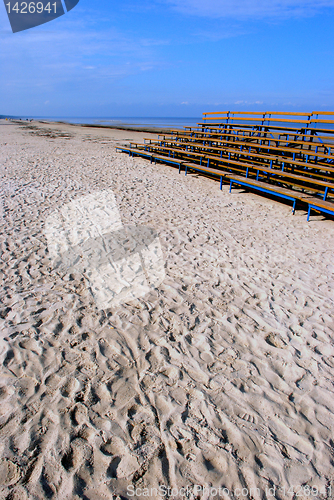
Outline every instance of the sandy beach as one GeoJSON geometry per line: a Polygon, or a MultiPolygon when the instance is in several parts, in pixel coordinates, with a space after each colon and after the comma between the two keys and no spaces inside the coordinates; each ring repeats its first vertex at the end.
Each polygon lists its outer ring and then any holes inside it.
{"type": "MultiPolygon", "coordinates": [[[[1,247],[0,330],[0,500],[115,500],[135,498],[285,500],[334,499],[334,221],[315,214],[307,224],[304,210],[298,209],[293,217],[290,205],[236,189],[229,195],[229,187],[203,176],[178,174],[178,169],[117,153],[116,146],[154,136],[149,133],[35,122],[22,124],[0,120],[0,243],[1,247]],[[63,240],[54,229],[56,224],[74,225],[68,213],[81,212],[84,222],[99,217],[110,202],[117,217],[114,231],[137,227],[142,233],[151,228],[145,263],[132,262],[129,273],[146,266],[149,275],[137,282],[133,297],[117,291],[100,300],[96,269],[90,274],[72,261],[70,270],[55,265],[56,250],[63,240]],[[81,209],[82,200],[93,209],[85,214],[81,209]]],[[[109,228],[107,215],[102,237],[109,228]]]]}

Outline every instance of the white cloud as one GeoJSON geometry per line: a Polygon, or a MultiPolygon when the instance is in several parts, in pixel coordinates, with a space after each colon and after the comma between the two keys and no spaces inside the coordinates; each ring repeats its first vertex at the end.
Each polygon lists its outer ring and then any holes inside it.
{"type": "Polygon", "coordinates": [[[82,29],[72,29],[69,20],[58,26],[58,30],[53,30],[51,25],[15,34],[8,32],[1,31],[1,24],[3,20],[0,15],[0,41],[2,48],[0,52],[0,66],[3,73],[7,75],[7,79],[0,80],[0,94],[5,85],[9,82],[12,91],[16,90],[26,93],[38,88],[42,89],[47,92],[59,92],[59,85],[75,85],[82,89],[88,86],[90,89],[103,86],[103,81],[111,83],[133,75],[157,69],[165,66],[156,53],[155,45],[168,43],[163,40],[139,39],[111,27],[99,31],[88,25],[86,30],[84,20],[82,29]],[[26,75],[22,80],[22,73],[26,75]]]}
{"type": "Polygon", "coordinates": [[[254,18],[289,17],[311,15],[324,8],[334,8],[334,0],[320,0],[316,2],[313,0],[240,0],[232,2],[229,0],[206,0],[204,3],[203,0],[163,0],[174,7],[179,11],[183,13],[202,16],[221,18],[226,17],[241,18],[250,17],[254,18]]]}

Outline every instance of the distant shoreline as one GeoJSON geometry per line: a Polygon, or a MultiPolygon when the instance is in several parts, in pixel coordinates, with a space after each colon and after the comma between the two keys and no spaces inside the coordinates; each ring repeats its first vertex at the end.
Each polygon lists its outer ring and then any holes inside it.
{"type": "MultiPolygon", "coordinates": [[[[89,124],[75,124],[67,122],[44,122],[45,123],[60,123],[67,124],[72,126],[76,126],[90,128],[112,129],[125,130],[141,132],[158,133],[163,132],[165,133],[171,130],[175,130],[176,128],[149,127],[145,126],[142,127],[138,126],[132,126],[127,124],[123,125],[111,125],[89,124]]],[[[183,131],[183,128],[178,129],[183,131]]]]}
{"type": "Polygon", "coordinates": [[[178,130],[182,131],[187,125],[183,127],[162,127],[146,125],[141,126],[139,125],[132,125],[127,123],[121,124],[110,125],[83,123],[74,123],[66,121],[60,120],[59,121],[39,119],[28,119],[8,118],[9,121],[19,124],[37,123],[48,124],[60,124],[69,125],[75,127],[107,129],[125,130],[131,131],[153,133],[166,133],[172,130],[178,130]]]}

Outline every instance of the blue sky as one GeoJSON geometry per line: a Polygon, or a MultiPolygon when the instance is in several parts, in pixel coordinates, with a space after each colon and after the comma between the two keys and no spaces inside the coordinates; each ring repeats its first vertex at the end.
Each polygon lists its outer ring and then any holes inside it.
{"type": "Polygon", "coordinates": [[[143,2],[125,0],[121,3],[111,0],[80,0],[79,4],[69,13],[47,24],[16,34],[11,32],[4,5],[0,3],[0,114],[39,116],[109,117],[116,116],[199,116],[206,111],[239,110],[271,111],[278,110],[293,111],[334,110],[334,0],[237,0],[147,0],[143,2]]]}

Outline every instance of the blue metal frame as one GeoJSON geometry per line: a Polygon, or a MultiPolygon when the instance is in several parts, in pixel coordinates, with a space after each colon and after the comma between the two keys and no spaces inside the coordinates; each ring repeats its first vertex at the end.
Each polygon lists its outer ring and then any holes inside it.
{"type": "Polygon", "coordinates": [[[309,204],[308,211],[307,222],[309,222],[310,215],[311,209],[313,209],[322,212],[327,213],[334,216],[334,208],[333,210],[329,210],[321,207],[319,207],[315,205],[309,204]]]}
{"type": "Polygon", "coordinates": [[[201,172],[212,175],[220,177],[220,190],[222,190],[223,178],[224,176],[218,174],[214,172],[208,172],[205,170],[198,168],[197,168],[193,166],[189,166],[185,165],[185,175],[187,175],[188,168],[192,170],[198,171],[201,172]]]}
{"type": "Polygon", "coordinates": [[[231,179],[230,182],[230,188],[229,192],[231,193],[233,184],[236,184],[248,187],[248,188],[253,189],[270,194],[275,195],[275,196],[293,201],[293,207],[292,212],[294,215],[297,199],[289,196],[288,195],[284,195],[271,190],[256,186],[255,185],[240,181],[238,181],[231,179]]]}

